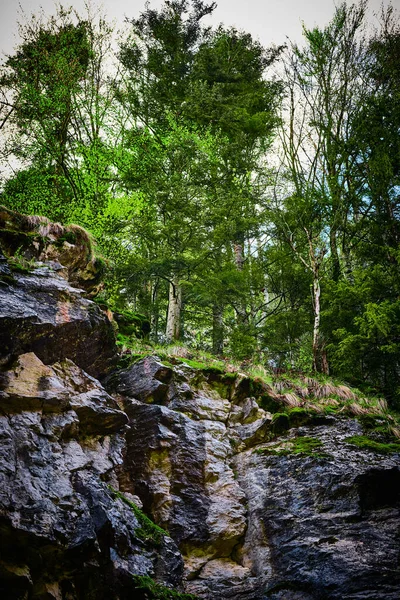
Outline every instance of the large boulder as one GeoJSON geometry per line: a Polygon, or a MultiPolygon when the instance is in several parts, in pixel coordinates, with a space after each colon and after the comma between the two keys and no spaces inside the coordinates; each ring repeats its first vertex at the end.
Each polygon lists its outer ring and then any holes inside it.
{"type": "Polygon", "coordinates": [[[82,291],[71,286],[57,271],[57,267],[48,264],[34,267],[31,273],[14,273],[14,280],[0,284],[0,363],[5,364],[20,354],[32,351],[47,365],[66,358],[70,359],[90,374],[97,377],[108,372],[115,364],[117,353],[113,328],[107,317],[94,302],[84,297],[82,291]]]}

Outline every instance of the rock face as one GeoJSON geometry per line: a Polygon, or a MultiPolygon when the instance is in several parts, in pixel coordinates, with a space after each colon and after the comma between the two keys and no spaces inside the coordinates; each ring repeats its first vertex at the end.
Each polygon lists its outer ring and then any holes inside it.
{"type": "Polygon", "coordinates": [[[0,284],[0,363],[5,364],[20,354],[32,351],[47,365],[65,358],[69,358],[93,376],[98,376],[110,370],[115,362],[116,350],[112,326],[96,304],[82,295],[82,291],[73,287],[51,267],[47,265],[34,268],[29,274],[14,274],[13,280],[0,284]]]}
{"type": "MultiPolygon", "coordinates": [[[[385,455],[352,446],[348,440],[363,431],[356,419],[303,414],[299,398],[275,394],[245,376],[195,369],[183,364],[165,364],[151,356],[121,371],[109,373],[116,358],[113,330],[107,318],[88,297],[98,284],[94,260],[88,255],[82,231],[73,229],[74,238],[62,239],[71,232],[39,218],[30,219],[0,208],[0,395],[0,597],[9,600],[142,600],[194,598],[179,591],[207,600],[398,600],[400,585],[400,454],[385,455]],[[297,402],[296,416],[277,415],[280,398],[297,402]],[[22,270],[15,257],[20,227],[24,232],[22,270]],[[154,587],[153,580],[176,591],[154,587]],[[108,374],[101,384],[96,378],[108,374]]],[[[340,389],[352,401],[350,389],[340,389]]]]}
{"type": "Polygon", "coordinates": [[[122,464],[128,418],[97,381],[86,374],[69,360],[47,366],[31,352],[20,356],[13,368],[1,376],[0,402],[2,415],[0,419],[0,592],[2,599],[78,599],[141,598],[131,574],[150,575],[172,586],[180,583],[182,572],[182,559],[173,541],[165,535],[144,534],[140,516],[112,490],[119,485],[116,474],[122,464]]]}
{"type": "Polygon", "coordinates": [[[153,358],[147,358],[107,382],[110,392],[118,393],[129,420],[130,429],[126,435],[126,452],[120,480],[123,489],[139,496],[147,513],[169,531],[181,550],[185,561],[186,589],[201,598],[247,600],[333,600],[354,599],[396,600],[400,587],[399,543],[400,473],[399,454],[389,457],[354,448],[345,440],[363,431],[356,420],[321,417],[306,425],[293,428],[272,442],[267,440],[272,427],[271,414],[259,408],[253,397],[245,397],[243,381],[227,383],[226,377],[182,367],[168,368],[153,358]],[[302,454],[279,455],[273,448],[282,447],[301,437],[305,440],[314,439],[318,449],[309,456],[302,454]]]}
{"type": "Polygon", "coordinates": [[[96,261],[91,255],[88,247],[89,241],[83,242],[84,232],[78,228],[69,231],[56,224],[51,224],[45,219],[30,222],[29,218],[0,207],[0,365],[6,365],[20,354],[32,351],[45,363],[49,364],[68,358],[92,375],[97,377],[108,372],[115,363],[116,349],[112,325],[96,304],[87,298],[87,294],[97,288],[96,261]],[[61,238],[69,233],[75,235],[76,244],[72,244],[61,238]],[[17,230],[18,225],[23,231],[17,230]]]}

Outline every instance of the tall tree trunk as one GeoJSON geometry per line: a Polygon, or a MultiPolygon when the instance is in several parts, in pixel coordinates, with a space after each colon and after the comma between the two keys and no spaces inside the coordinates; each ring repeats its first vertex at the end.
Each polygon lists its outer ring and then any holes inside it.
{"type": "MultiPolygon", "coordinates": [[[[244,259],[244,255],[245,241],[243,238],[239,238],[233,243],[234,257],[235,265],[238,271],[243,271],[244,259]]],[[[243,298],[244,297],[239,297],[239,300],[236,305],[237,317],[237,324],[240,325],[244,324],[247,320],[246,303],[243,298]]]]}
{"type": "Polygon", "coordinates": [[[321,294],[320,283],[318,276],[314,276],[313,287],[314,318],[313,337],[313,371],[320,371],[320,315],[320,298],[321,294]]]}
{"type": "Polygon", "coordinates": [[[213,309],[213,315],[212,338],[212,345],[213,353],[217,355],[223,355],[224,337],[223,310],[223,305],[214,302],[213,309]]]}
{"type": "Polygon", "coordinates": [[[238,242],[237,240],[237,242],[233,244],[234,253],[235,257],[235,262],[236,266],[239,271],[243,270],[244,257],[243,254],[244,250],[242,241],[238,242]]]}
{"type": "Polygon", "coordinates": [[[152,336],[154,340],[158,341],[158,326],[159,318],[158,297],[159,281],[157,280],[153,288],[152,296],[151,309],[151,328],[152,336]]]}
{"type": "Polygon", "coordinates": [[[179,340],[181,332],[181,320],[182,298],[182,290],[179,284],[178,277],[174,276],[169,286],[169,299],[167,320],[166,333],[166,339],[167,343],[179,340]]]}

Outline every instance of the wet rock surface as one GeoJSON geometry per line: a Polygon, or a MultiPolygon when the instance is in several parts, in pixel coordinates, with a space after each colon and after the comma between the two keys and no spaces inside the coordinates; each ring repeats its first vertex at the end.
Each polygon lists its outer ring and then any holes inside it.
{"type": "Polygon", "coordinates": [[[271,415],[258,407],[253,398],[244,398],[240,381],[225,385],[214,376],[201,375],[184,366],[168,371],[168,382],[158,359],[147,358],[123,372],[122,381],[131,383],[118,391],[139,390],[142,400],[128,395],[121,397],[131,428],[126,436],[127,447],[122,468],[124,489],[139,496],[147,512],[172,534],[185,559],[186,590],[204,599],[227,598],[245,600],[329,600],[368,598],[396,600],[400,587],[400,484],[399,455],[385,456],[350,446],[345,440],[363,431],[357,420],[328,417],[316,419],[314,425],[296,427],[271,441],[271,415]],[[282,447],[299,437],[317,439],[320,446],[316,453],[280,456],[267,451],[280,443],[282,447]],[[154,399],[154,389],[159,389],[157,375],[161,373],[163,393],[154,399]],[[143,372],[154,374],[146,393],[143,372]]]}
{"type": "Polygon", "coordinates": [[[27,274],[14,274],[14,281],[0,285],[0,362],[5,365],[20,354],[32,351],[47,365],[65,358],[69,358],[93,376],[98,376],[110,370],[115,363],[116,350],[113,330],[111,324],[95,303],[84,297],[81,290],[72,287],[68,282],[49,266],[42,266],[27,274]]]}
{"type": "Polygon", "coordinates": [[[65,599],[76,598],[89,599],[128,598],[139,597],[131,574],[148,575],[172,586],[180,584],[183,566],[180,553],[172,540],[166,536],[143,536],[137,514],[112,491],[118,484],[116,473],[122,464],[128,418],[97,381],[85,373],[69,360],[47,367],[31,352],[20,357],[12,369],[2,374],[0,386],[0,543],[0,591],[3,598],[65,599]]]}
{"type": "Polygon", "coordinates": [[[286,415],[272,416],[279,408],[279,395],[245,376],[195,369],[181,363],[168,366],[153,356],[97,381],[112,368],[116,355],[112,325],[86,294],[98,281],[94,261],[86,256],[81,230],[68,231],[41,218],[31,220],[0,209],[0,311],[0,597],[15,600],[145,600],[150,595],[139,588],[134,576],[146,576],[170,587],[207,600],[398,600],[400,585],[400,454],[381,454],[350,445],[348,439],[363,432],[357,419],[307,415],[301,408],[289,419],[286,415]],[[21,236],[16,226],[24,228],[24,251],[29,259],[31,243],[35,243],[30,270],[9,269],[10,256],[21,236]],[[148,514],[169,536],[146,520],[148,514]],[[75,244],[61,237],[72,232],[75,244]]]}
{"type": "Polygon", "coordinates": [[[101,286],[99,279],[101,272],[99,259],[94,257],[89,236],[84,230],[76,226],[66,228],[43,217],[31,217],[14,212],[0,205],[0,366],[5,366],[22,353],[33,352],[47,365],[68,357],[91,375],[98,377],[109,372],[115,364],[117,353],[112,325],[96,304],[89,299],[101,286]]]}

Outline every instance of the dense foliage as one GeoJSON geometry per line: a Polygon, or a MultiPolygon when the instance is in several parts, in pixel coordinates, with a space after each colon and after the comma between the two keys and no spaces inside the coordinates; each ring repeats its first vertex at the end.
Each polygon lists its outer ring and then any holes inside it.
{"type": "Polygon", "coordinates": [[[304,43],[266,49],[248,33],[221,26],[214,30],[204,24],[216,4],[200,0],[170,0],[159,11],[148,6],[143,13],[127,21],[116,52],[115,33],[104,17],[82,16],[61,7],[54,18],[36,17],[21,27],[21,41],[14,54],[6,59],[1,70],[2,187],[1,202],[24,213],[39,213],[64,223],[75,222],[91,230],[110,266],[103,300],[115,311],[135,311],[151,325],[150,340],[159,343],[175,341],[243,360],[256,360],[277,369],[328,371],[355,383],[380,389],[393,404],[400,400],[400,278],[399,274],[400,104],[400,31],[398,18],[392,7],[383,12],[375,31],[367,22],[367,2],[338,6],[330,23],[324,28],[304,29],[304,43]]]}

